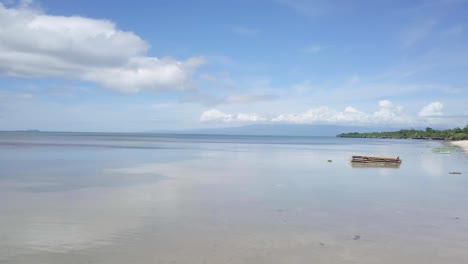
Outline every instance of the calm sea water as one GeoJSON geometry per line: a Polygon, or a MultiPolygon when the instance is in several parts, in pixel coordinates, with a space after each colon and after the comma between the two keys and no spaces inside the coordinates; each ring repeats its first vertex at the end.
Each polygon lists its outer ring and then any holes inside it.
{"type": "Polygon", "coordinates": [[[51,133],[4,133],[0,134],[0,263],[32,263],[36,264],[75,263],[308,263],[468,263],[468,155],[464,153],[436,154],[430,150],[442,143],[427,141],[351,139],[308,137],[267,137],[245,136],[51,133]],[[353,168],[349,161],[352,154],[379,154],[398,155],[404,160],[400,168],[353,168]],[[451,171],[463,172],[452,176],[451,171]]]}

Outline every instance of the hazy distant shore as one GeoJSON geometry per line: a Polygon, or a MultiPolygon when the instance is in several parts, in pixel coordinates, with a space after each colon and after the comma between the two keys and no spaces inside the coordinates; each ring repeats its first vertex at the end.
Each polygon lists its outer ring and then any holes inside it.
{"type": "Polygon", "coordinates": [[[462,148],[464,151],[468,153],[468,140],[462,140],[460,141],[451,141],[450,144],[451,144],[458,147],[462,148]]]}

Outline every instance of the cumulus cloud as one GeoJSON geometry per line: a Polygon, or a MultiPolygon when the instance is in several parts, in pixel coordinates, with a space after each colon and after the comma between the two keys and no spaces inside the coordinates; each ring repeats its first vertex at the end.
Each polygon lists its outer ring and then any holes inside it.
{"type": "Polygon", "coordinates": [[[150,90],[160,90],[164,89],[179,90],[190,89],[189,85],[192,76],[196,68],[203,63],[203,58],[193,58],[184,62],[180,62],[172,59],[166,59],[160,60],[156,58],[146,57],[131,58],[126,65],[116,68],[105,68],[98,71],[91,71],[84,74],[83,79],[97,82],[107,87],[117,89],[126,92],[138,92],[145,89],[150,90]]]}
{"type": "Polygon", "coordinates": [[[403,114],[403,107],[401,106],[396,105],[390,101],[388,100],[381,100],[383,101],[379,101],[378,106],[379,104],[380,109],[373,114],[374,121],[377,123],[389,124],[394,123],[406,123],[409,121],[407,117],[403,114]]]}
{"type": "Polygon", "coordinates": [[[216,109],[211,109],[206,111],[201,114],[200,121],[205,122],[219,121],[224,122],[232,122],[233,119],[232,115],[228,114],[216,109]]]}
{"type": "Polygon", "coordinates": [[[202,113],[201,118],[200,116],[200,121],[205,122],[223,122],[227,123],[236,122],[243,122],[241,123],[250,122],[261,122],[266,121],[266,118],[264,118],[254,113],[240,113],[236,115],[234,115],[228,114],[216,109],[211,109],[202,113]]]}
{"type": "Polygon", "coordinates": [[[369,119],[369,115],[356,109],[352,107],[347,107],[342,111],[337,111],[328,107],[320,107],[311,109],[303,113],[293,114],[281,114],[271,120],[273,122],[291,123],[298,124],[304,124],[327,123],[367,123],[369,119]]]}
{"type": "Polygon", "coordinates": [[[433,117],[442,116],[443,114],[443,112],[442,111],[444,106],[443,105],[441,102],[435,101],[437,102],[432,102],[429,104],[423,107],[419,113],[418,112],[418,116],[423,117],[433,117]]]}
{"type": "Polygon", "coordinates": [[[266,118],[256,114],[228,114],[215,109],[208,110],[202,113],[200,120],[204,122],[209,121],[234,122],[267,122],[278,123],[301,124],[351,124],[358,125],[381,124],[389,125],[400,124],[408,124],[412,121],[403,113],[403,108],[387,100],[383,100],[378,103],[379,109],[372,113],[367,113],[349,106],[340,111],[324,106],[310,109],[301,113],[283,113],[270,118],[266,118]]]}
{"type": "Polygon", "coordinates": [[[281,114],[276,117],[272,119],[272,122],[278,122],[289,123],[302,124],[319,122],[325,120],[329,120],[333,115],[332,110],[327,107],[318,107],[320,108],[311,109],[303,113],[294,114],[288,113],[281,114]]]}
{"type": "Polygon", "coordinates": [[[196,57],[183,61],[167,58],[162,59],[146,56],[150,45],[134,33],[118,29],[112,21],[75,16],[61,16],[49,15],[37,9],[32,8],[23,1],[15,7],[7,7],[0,2],[0,69],[0,74],[5,75],[25,77],[60,77],[95,82],[103,86],[124,92],[137,92],[142,90],[189,89],[192,76],[197,68],[205,62],[203,58],[196,57]]]}
{"type": "Polygon", "coordinates": [[[260,116],[260,115],[253,113],[239,113],[241,114],[237,114],[235,120],[241,122],[261,122],[266,121],[266,118],[260,116]]]}
{"type": "Polygon", "coordinates": [[[275,122],[291,123],[302,124],[329,123],[338,124],[399,124],[408,123],[409,119],[402,112],[403,108],[394,104],[391,101],[383,100],[378,103],[379,109],[373,113],[367,113],[360,111],[353,107],[348,106],[342,111],[337,111],[328,107],[320,107],[311,109],[303,113],[295,114],[281,114],[271,120],[275,122]]]}

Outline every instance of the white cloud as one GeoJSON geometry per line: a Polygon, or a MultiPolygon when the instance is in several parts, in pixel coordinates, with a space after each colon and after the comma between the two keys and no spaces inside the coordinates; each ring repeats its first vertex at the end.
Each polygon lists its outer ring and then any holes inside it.
{"type": "Polygon", "coordinates": [[[324,121],[325,120],[329,120],[334,114],[332,110],[327,107],[318,107],[320,108],[311,109],[303,113],[295,114],[287,113],[281,114],[271,120],[273,122],[291,123],[300,124],[315,123],[324,121]]]}
{"type": "Polygon", "coordinates": [[[261,122],[266,121],[266,118],[262,117],[257,114],[253,113],[241,113],[236,115],[236,121],[243,122],[261,122]]]}
{"type": "Polygon", "coordinates": [[[360,111],[353,107],[348,106],[341,112],[326,106],[322,106],[317,108],[313,108],[301,113],[284,113],[276,115],[272,118],[268,118],[255,114],[228,114],[215,109],[208,110],[201,114],[200,120],[204,122],[210,121],[233,122],[266,122],[279,123],[302,124],[331,124],[364,125],[378,124],[391,125],[406,125],[411,124],[412,120],[403,113],[403,107],[394,104],[387,100],[383,100],[378,103],[379,109],[372,113],[368,113],[360,111]]]}
{"type": "Polygon", "coordinates": [[[226,122],[231,122],[234,120],[233,119],[232,115],[228,114],[225,113],[216,109],[211,109],[202,113],[201,118],[200,116],[200,121],[205,122],[217,121],[226,122]]]}
{"type": "Polygon", "coordinates": [[[261,122],[266,121],[266,118],[260,116],[260,115],[253,113],[240,113],[236,115],[234,115],[228,114],[216,109],[211,109],[202,113],[201,118],[200,116],[200,121],[205,122],[226,122],[224,123],[238,122],[242,123],[249,122],[261,122]]]}
{"type": "Polygon", "coordinates": [[[295,114],[281,114],[271,120],[273,122],[275,122],[301,124],[329,123],[341,123],[339,124],[348,123],[357,123],[361,124],[369,122],[369,115],[356,109],[352,107],[347,107],[342,111],[337,111],[328,107],[320,107],[318,108],[311,109],[303,113],[295,114]]]}
{"type": "Polygon", "coordinates": [[[358,123],[368,123],[369,121],[369,117],[367,114],[356,109],[348,106],[341,112],[337,112],[336,114],[336,118],[337,122],[358,123]]]}
{"type": "Polygon", "coordinates": [[[424,106],[418,114],[418,116],[423,117],[427,117],[442,116],[443,114],[443,112],[442,111],[444,106],[443,105],[441,102],[436,101],[424,106]]]}
{"type": "Polygon", "coordinates": [[[108,68],[90,72],[84,74],[83,79],[97,82],[107,87],[114,88],[126,92],[138,92],[145,89],[150,90],[159,90],[164,89],[181,90],[190,89],[189,85],[193,74],[197,67],[203,63],[203,59],[199,58],[194,58],[190,59],[185,62],[181,62],[171,59],[166,59],[160,60],[156,58],[143,57],[132,58],[126,66],[118,68],[108,68]]]}
{"type": "Polygon", "coordinates": [[[373,114],[374,123],[393,124],[401,124],[408,123],[409,119],[403,114],[403,108],[404,107],[393,104],[391,101],[387,100],[381,100],[383,101],[379,101],[378,106],[379,104],[380,109],[373,114]]]}
{"type": "Polygon", "coordinates": [[[74,16],[60,16],[48,15],[36,9],[29,8],[29,2],[22,2],[18,7],[6,7],[0,2],[0,74],[13,76],[30,77],[60,77],[95,82],[106,87],[124,92],[137,92],[143,90],[184,89],[190,88],[191,78],[197,68],[204,63],[204,59],[196,57],[183,61],[167,58],[161,59],[146,56],[150,45],[134,33],[118,29],[112,21],[74,16]]]}

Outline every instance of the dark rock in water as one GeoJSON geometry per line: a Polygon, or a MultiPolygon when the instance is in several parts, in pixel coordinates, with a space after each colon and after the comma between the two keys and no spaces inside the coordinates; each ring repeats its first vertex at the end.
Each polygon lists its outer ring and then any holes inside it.
{"type": "Polygon", "coordinates": [[[320,246],[325,246],[325,244],[320,242],[320,244],[319,242],[320,246]]]}
{"type": "Polygon", "coordinates": [[[358,240],[362,237],[359,235],[355,235],[353,238],[353,240],[358,240]]]}
{"type": "Polygon", "coordinates": [[[460,172],[449,172],[449,174],[463,174],[460,172]]]}
{"type": "Polygon", "coordinates": [[[332,162],[332,160],[328,160],[328,162],[332,162]]]}

